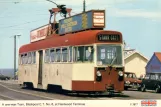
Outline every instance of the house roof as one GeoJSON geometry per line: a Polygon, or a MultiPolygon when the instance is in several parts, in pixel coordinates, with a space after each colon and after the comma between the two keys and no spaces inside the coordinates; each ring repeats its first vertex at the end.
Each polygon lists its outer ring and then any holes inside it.
{"type": "Polygon", "coordinates": [[[161,52],[154,52],[155,56],[157,57],[160,62],[161,62],[161,52]]]}
{"type": "Polygon", "coordinates": [[[138,54],[142,57],[148,61],[149,59],[143,55],[139,52],[135,50],[133,51],[128,54],[126,54],[124,58],[125,60],[132,56],[132,55],[137,54],[138,54]]]}
{"type": "Polygon", "coordinates": [[[149,65],[151,62],[154,56],[156,56],[159,62],[160,61],[161,63],[161,52],[154,52],[153,56],[151,58],[147,64],[146,67],[149,66],[149,65]]]}

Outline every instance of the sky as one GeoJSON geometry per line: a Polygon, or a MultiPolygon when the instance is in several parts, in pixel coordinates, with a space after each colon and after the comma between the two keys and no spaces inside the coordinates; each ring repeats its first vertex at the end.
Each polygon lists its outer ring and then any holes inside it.
{"type": "MultiPolygon", "coordinates": [[[[106,25],[105,30],[113,30],[120,31],[122,34],[124,39],[129,46],[133,49],[135,49],[146,57],[150,59],[154,52],[161,52],[161,32],[160,28],[161,24],[161,0],[86,0],[86,10],[97,9],[105,9],[106,13],[106,25]]],[[[14,60],[14,42],[13,35],[22,35],[17,41],[17,48],[25,44],[30,43],[30,31],[43,25],[48,24],[49,20],[49,14],[48,10],[57,6],[45,0],[0,0],[0,41],[1,39],[0,46],[0,68],[13,68],[14,60]]],[[[72,15],[82,12],[83,8],[82,9],[83,0],[52,0],[58,4],[65,4],[67,8],[72,8],[72,15]]],[[[61,17],[57,17],[57,21],[62,18],[61,17]]],[[[18,49],[17,52],[18,54],[18,49]]]]}

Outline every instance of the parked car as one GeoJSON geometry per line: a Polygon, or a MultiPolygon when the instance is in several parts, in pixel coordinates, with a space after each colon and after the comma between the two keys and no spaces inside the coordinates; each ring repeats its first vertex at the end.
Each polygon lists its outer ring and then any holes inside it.
{"type": "Polygon", "coordinates": [[[138,89],[139,91],[141,83],[141,82],[142,81],[137,78],[135,73],[129,72],[125,72],[124,77],[125,82],[124,85],[124,89],[127,90],[129,89],[127,88],[138,89]]]}
{"type": "Polygon", "coordinates": [[[0,75],[0,80],[9,80],[10,78],[10,77],[2,75],[0,75]]]}
{"type": "Polygon", "coordinates": [[[143,92],[144,92],[147,90],[145,89],[150,90],[155,90],[156,94],[157,93],[161,92],[161,73],[149,73],[148,75],[147,73],[145,77],[142,81],[140,90],[143,92]]]}

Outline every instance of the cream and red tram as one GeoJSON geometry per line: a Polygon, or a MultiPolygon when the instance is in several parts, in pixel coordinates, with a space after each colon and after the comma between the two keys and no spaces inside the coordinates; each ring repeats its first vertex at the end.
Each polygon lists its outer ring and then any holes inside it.
{"type": "MultiPolygon", "coordinates": [[[[122,34],[117,31],[108,31],[102,29],[105,27],[105,11],[97,10],[93,10],[87,12],[70,17],[59,21],[59,27],[59,31],[54,34],[53,33],[49,36],[44,37],[46,27],[42,27],[37,30],[33,30],[31,33],[31,43],[26,45],[22,46],[19,51],[19,59],[18,76],[19,84],[22,84],[28,87],[47,89],[56,90],[54,91],[67,90],[73,92],[103,92],[111,90],[115,91],[120,92],[124,90],[124,68],[123,47],[123,43],[122,34]],[[41,40],[38,39],[41,38],[41,40]]],[[[55,22],[54,29],[58,28],[57,24],[55,22]]]]}
{"type": "Polygon", "coordinates": [[[24,84],[28,86],[33,86],[34,88],[38,88],[47,89],[51,86],[59,87],[59,89],[67,90],[71,91],[86,92],[90,91],[93,92],[103,92],[110,89],[117,91],[124,91],[124,80],[123,75],[124,71],[123,52],[122,36],[120,32],[114,31],[92,30],[88,30],[90,31],[85,31],[72,34],[66,34],[65,36],[53,35],[51,37],[44,40],[25,45],[20,48],[19,53],[20,57],[19,70],[19,80],[20,84],[24,84]]]}

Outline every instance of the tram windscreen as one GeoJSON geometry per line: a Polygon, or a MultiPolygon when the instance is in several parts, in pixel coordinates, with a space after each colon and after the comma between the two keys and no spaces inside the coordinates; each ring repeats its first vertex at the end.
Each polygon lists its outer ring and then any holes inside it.
{"type": "Polygon", "coordinates": [[[97,62],[102,64],[103,65],[122,65],[122,51],[121,46],[113,45],[98,45],[97,48],[97,62]]]}

